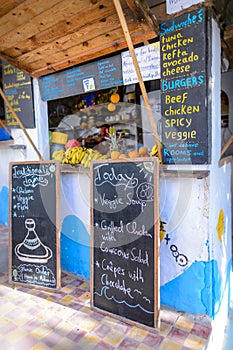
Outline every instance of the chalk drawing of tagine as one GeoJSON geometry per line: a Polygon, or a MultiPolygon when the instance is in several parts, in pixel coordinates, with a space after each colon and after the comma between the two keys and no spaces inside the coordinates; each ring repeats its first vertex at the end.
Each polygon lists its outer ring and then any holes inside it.
{"type": "Polygon", "coordinates": [[[35,222],[32,218],[27,218],[25,221],[25,226],[27,230],[27,234],[24,240],[15,247],[15,253],[19,259],[20,260],[25,262],[38,263],[47,263],[50,258],[51,258],[53,254],[50,248],[44,245],[40,240],[35,230],[35,222]]]}

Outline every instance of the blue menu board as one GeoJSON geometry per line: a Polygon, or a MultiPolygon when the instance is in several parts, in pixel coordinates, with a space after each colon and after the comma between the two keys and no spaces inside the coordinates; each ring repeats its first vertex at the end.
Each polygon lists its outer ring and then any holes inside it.
{"type": "Polygon", "coordinates": [[[117,55],[112,57],[86,64],[78,66],[62,71],[41,77],[39,81],[40,92],[43,100],[47,101],[81,94],[96,90],[101,90],[124,84],[123,83],[121,64],[121,55],[117,55]]]}

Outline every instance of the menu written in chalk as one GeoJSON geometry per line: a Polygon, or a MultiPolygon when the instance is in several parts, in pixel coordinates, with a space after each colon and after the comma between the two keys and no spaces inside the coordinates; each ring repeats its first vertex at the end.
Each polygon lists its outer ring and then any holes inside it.
{"type": "MultiPolygon", "coordinates": [[[[4,61],[3,60],[2,69],[3,90],[9,102],[17,116],[20,120],[25,128],[35,128],[34,111],[33,103],[32,86],[31,77],[20,70],[9,64],[4,61]]],[[[5,114],[6,121],[8,126],[18,126],[18,122],[14,117],[9,108],[5,106],[6,111],[5,114]]]]}
{"type": "Polygon", "coordinates": [[[161,38],[160,42],[161,48],[161,105],[163,136],[163,161],[166,165],[168,163],[187,164],[203,164],[209,162],[210,146],[210,139],[208,101],[208,68],[206,55],[207,43],[207,29],[205,12],[203,8],[199,9],[163,23],[160,25],[161,38]]]}
{"type": "Polygon", "coordinates": [[[52,161],[42,162],[10,163],[10,204],[9,212],[11,213],[10,222],[9,274],[11,282],[24,284],[53,289],[60,287],[60,263],[59,256],[60,252],[59,233],[59,195],[58,191],[59,187],[59,163],[52,161]]]}
{"type": "Polygon", "coordinates": [[[122,85],[121,56],[117,55],[115,56],[98,61],[78,66],[56,73],[51,74],[40,78],[39,81],[39,86],[41,94],[43,100],[51,100],[85,93],[85,82],[89,80],[89,79],[93,79],[95,90],[100,90],[110,88],[116,86],[122,85]]]}
{"type": "Polygon", "coordinates": [[[122,317],[127,322],[136,322],[147,327],[158,327],[158,295],[159,291],[158,270],[158,166],[157,159],[144,158],[145,160],[136,159],[130,162],[120,161],[111,161],[107,163],[100,161],[93,162],[91,169],[91,221],[92,257],[91,280],[91,299],[92,307],[101,312],[107,313],[115,317],[122,317]]]}
{"type": "MultiPolygon", "coordinates": [[[[156,43],[145,45],[135,49],[135,53],[143,80],[144,81],[159,79],[160,77],[160,46],[158,41],[156,43]]],[[[133,84],[138,82],[138,78],[136,73],[131,55],[129,51],[121,53],[122,59],[122,67],[123,81],[124,85],[133,84]]]]}

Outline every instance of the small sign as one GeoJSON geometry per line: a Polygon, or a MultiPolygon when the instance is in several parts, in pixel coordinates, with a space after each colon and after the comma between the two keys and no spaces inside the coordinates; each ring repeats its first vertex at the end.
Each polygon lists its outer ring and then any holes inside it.
{"type": "Polygon", "coordinates": [[[193,5],[204,2],[204,0],[166,0],[166,10],[168,14],[176,13],[177,12],[182,11],[182,10],[187,8],[193,5]]]}
{"type": "Polygon", "coordinates": [[[83,82],[84,92],[88,92],[94,90],[95,90],[95,84],[93,76],[92,78],[84,79],[83,82]]]}
{"type": "MultiPolygon", "coordinates": [[[[135,49],[135,53],[143,80],[144,81],[160,79],[160,46],[159,42],[157,42],[152,44],[146,45],[135,49]]],[[[137,75],[134,66],[130,51],[121,53],[122,59],[122,64],[123,84],[125,85],[137,83],[138,81],[137,75]]]]}

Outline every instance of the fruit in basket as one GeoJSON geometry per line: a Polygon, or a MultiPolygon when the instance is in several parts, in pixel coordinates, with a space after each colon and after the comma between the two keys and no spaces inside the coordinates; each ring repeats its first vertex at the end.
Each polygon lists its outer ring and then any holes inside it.
{"type": "Polygon", "coordinates": [[[123,159],[128,158],[130,157],[126,154],[120,154],[119,157],[119,159],[123,159]]]}
{"type": "MultiPolygon", "coordinates": [[[[161,163],[161,161],[159,157],[158,145],[156,143],[152,148],[150,154],[151,156],[156,157],[158,158],[160,163],[161,163]]],[[[162,148],[162,143],[160,143],[160,148],[162,148]]]]}
{"type": "Polygon", "coordinates": [[[118,159],[120,155],[120,152],[118,151],[112,151],[111,154],[111,159],[118,159]]]}
{"type": "Polygon", "coordinates": [[[120,95],[117,93],[113,93],[110,98],[111,102],[114,103],[118,103],[120,100],[120,95]]]}
{"type": "Polygon", "coordinates": [[[112,103],[109,103],[107,107],[108,111],[112,112],[115,111],[116,107],[114,103],[110,102],[112,103]]]}
{"type": "Polygon", "coordinates": [[[65,146],[66,149],[75,147],[80,146],[81,146],[79,142],[75,139],[71,139],[70,141],[69,139],[65,146]]]}
{"type": "Polygon", "coordinates": [[[130,151],[128,154],[129,158],[135,158],[140,157],[140,155],[138,151],[134,150],[130,151]]]}
{"type": "Polygon", "coordinates": [[[57,160],[60,162],[62,162],[65,152],[66,151],[61,150],[58,150],[54,151],[52,155],[52,159],[57,160]]]}
{"type": "Polygon", "coordinates": [[[138,151],[140,156],[143,156],[148,155],[148,148],[145,146],[141,146],[138,151]]]}
{"type": "Polygon", "coordinates": [[[76,165],[80,164],[86,168],[90,168],[90,165],[91,161],[99,159],[106,159],[107,157],[106,155],[102,155],[101,153],[96,150],[89,148],[78,146],[70,148],[67,148],[65,152],[63,150],[63,156],[60,160],[62,164],[67,164],[76,165]]]}

